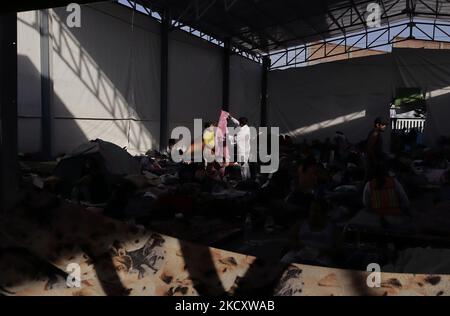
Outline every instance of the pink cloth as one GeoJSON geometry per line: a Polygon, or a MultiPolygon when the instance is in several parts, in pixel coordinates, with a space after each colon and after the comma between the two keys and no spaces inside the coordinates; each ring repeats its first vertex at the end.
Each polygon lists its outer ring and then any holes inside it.
{"type": "Polygon", "coordinates": [[[222,110],[220,116],[218,124],[218,127],[221,131],[223,136],[227,134],[227,118],[229,117],[229,113],[225,111],[222,110]]]}
{"type": "Polygon", "coordinates": [[[226,138],[228,133],[227,124],[227,118],[229,117],[229,113],[225,111],[222,110],[220,116],[217,129],[215,135],[215,155],[218,162],[222,162],[224,158],[226,162],[229,162],[229,153],[228,149],[225,145],[224,147],[224,142],[226,138]]]}

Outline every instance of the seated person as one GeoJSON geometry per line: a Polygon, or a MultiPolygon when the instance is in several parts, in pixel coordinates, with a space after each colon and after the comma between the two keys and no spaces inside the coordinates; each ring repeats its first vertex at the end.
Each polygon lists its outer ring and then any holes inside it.
{"type": "Polygon", "coordinates": [[[311,203],[314,199],[314,195],[317,188],[318,182],[318,178],[319,168],[318,164],[314,158],[311,157],[306,159],[301,165],[298,170],[296,182],[294,185],[294,188],[290,194],[286,197],[285,202],[291,204],[301,206],[306,209],[309,209],[311,203]]]}
{"type": "Polygon", "coordinates": [[[321,201],[314,201],[310,204],[309,215],[305,221],[300,221],[291,228],[289,232],[289,237],[290,241],[289,248],[289,252],[285,254],[281,261],[287,263],[292,263],[296,262],[300,263],[318,265],[331,265],[335,255],[339,253],[340,241],[339,233],[335,226],[331,221],[327,213],[327,206],[321,201]]]}
{"type": "Polygon", "coordinates": [[[365,208],[381,216],[397,216],[402,215],[408,211],[409,205],[409,200],[401,184],[393,177],[389,176],[386,169],[379,165],[376,170],[376,177],[366,183],[363,194],[363,201],[365,208]]]}
{"type": "Polygon", "coordinates": [[[268,175],[267,179],[261,186],[260,194],[263,201],[267,201],[271,199],[283,199],[289,194],[291,189],[293,176],[295,165],[289,158],[285,157],[280,157],[280,163],[278,171],[272,174],[268,175]]]}

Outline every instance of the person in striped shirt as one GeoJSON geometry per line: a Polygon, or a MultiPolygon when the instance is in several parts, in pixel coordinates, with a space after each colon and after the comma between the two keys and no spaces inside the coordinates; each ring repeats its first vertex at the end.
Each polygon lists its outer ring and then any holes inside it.
{"type": "Polygon", "coordinates": [[[365,208],[381,216],[398,216],[407,214],[410,203],[409,199],[403,187],[398,180],[388,174],[387,170],[380,164],[376,169],[376,176],[366,183],[363,194],[363,201],[365,208]]]}

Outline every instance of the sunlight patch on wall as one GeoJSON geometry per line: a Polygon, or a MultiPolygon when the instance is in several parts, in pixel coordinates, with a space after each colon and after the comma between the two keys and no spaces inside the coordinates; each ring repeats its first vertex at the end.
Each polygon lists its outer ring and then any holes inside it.
{"type": "Polygon", "coordinates": [[[359,119],[366,117],[366,110],[356,112],[346,115],[338,117],[333,119],[327,120],[314,124],[308,126],[302,127],[290,132],[290,135],[294,137],[304,135],[323,129],[342,124],[359,119]]]}

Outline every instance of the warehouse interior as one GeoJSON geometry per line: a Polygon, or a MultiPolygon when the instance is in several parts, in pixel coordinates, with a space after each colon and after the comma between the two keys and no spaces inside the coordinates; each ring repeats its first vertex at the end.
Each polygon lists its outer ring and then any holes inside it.
{"type": "MultiPolygon", "coordinates": [[[[0,295],[233,295],[256,293],[278,295],[450,295],[450,163],[450,3],[443,0],[324,0],[319,1],[193,0],[81,1],[47,0],[32,4],[22,0],[2,6],[0,25],[0,168],[1,172],[0,295]],[[204,133],[214,126],[215,138],[224,122],[226,132],[234,118],[240,132],[244,126],[271,130],[271,156],[278,164],[270,174],[261,171],[267,162],[260,158],[246,163],[175,161],[173,151],[194,156],[208,144],[204,133]],[[366,274],[374,262],[383,272],[381,287],[366,288],[366,274]],[[374,201],[379,183],[390,187],[378,194],[398,194],[387,202],[374,201]],[[183,144],[174,131],[182,127],[195,136],[183,144]],[[71,279],[73,263],[82,274],[71,279]],[[194,120],[202,120],[199,134],[194,120]],[[369,162],[374,149],[377,162],[369,162]],[[250,177],[243,173],[246,164],[250,177]]],[[[259,132],[251,148],[259,151],[264,133],[259,132]]],[[[239,139],[232,145],[239,150],[239,139]]]]}

